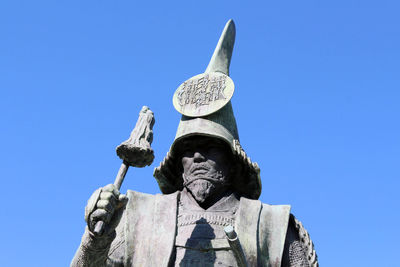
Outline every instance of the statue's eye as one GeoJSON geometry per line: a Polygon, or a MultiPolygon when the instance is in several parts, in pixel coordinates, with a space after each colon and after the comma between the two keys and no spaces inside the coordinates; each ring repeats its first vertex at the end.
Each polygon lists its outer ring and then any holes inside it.
{"type": "Polygon", "coordinates": [[[184,156],[182,157],[193,157],[194,153],[192,149],[188,149],[184,150],[182,155],[184,156]]]}
{"type": "Polygon", "coordinates": [[[207,150],[210,152],[214,152],[216,151],[223,150],[223,147],[220,145],[218,144],[212,143],[207,146],[207,150]]]}
{"type": "Polygon", "coordinates": [[[216,147],[217,146],[212,145],[211,145],[207,147],[208,152],[213,152],[217,150],[219,149],[216,147]]]}

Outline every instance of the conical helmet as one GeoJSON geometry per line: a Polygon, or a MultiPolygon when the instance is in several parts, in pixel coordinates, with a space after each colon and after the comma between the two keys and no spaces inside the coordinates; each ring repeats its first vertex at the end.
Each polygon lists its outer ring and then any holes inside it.
{"type": "Polygon", "coordinates": [[[233,161],[231,166],[236,166],[238,171],[233,179],[232,187],[234,191],[245,197],[253,199],[258,199],[261,193],[261,189],[260,170],[257,164],[252,162],[241,147],[235,118],[233,112],[231,100],[234,90],[234,84],[232,80],[229,76],[229,69],[235,38],[236,30],[233,20],[229,20],[224,29],[207,68],[205,72],[191,78],[180,85],[173,96],[173,103],[176,110],[182,114],[175,139],[169,151],[159,167],[155,168],[154,175],[158,183],[161,190],[164,194],[172,193],[183,188],[183,184],[182,171],[179,152],[178,152],[183,140],[195,136],[205,136],[218,139],[226,143],[231,148],[233,161]]]}

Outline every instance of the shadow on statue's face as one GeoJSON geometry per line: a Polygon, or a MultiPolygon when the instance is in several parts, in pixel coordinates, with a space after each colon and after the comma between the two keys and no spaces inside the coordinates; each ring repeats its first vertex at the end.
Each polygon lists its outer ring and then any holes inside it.
{"type": "Polygon", "coordinates": [[[182,160],[184,186],[193,196],[200,206],[207,208],[218,200],[229,188],[230,168],[229,169],[230,156],[229,147],[224,143],[213,138],[197,136],[188,139],[183,143],[182,160]]]}

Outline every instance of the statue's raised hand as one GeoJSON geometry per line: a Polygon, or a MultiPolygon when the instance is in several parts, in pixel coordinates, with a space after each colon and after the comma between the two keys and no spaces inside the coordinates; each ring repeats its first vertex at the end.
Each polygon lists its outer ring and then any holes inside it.
{"type": "Polygon", "coordinates": [[[118,223],[118,219],[116,215],[119,210],[124,207],[127,202],[127,197],[119,192],[116,186],[112,184],[107,185],[107,186],[97,189],[91,196],[85,209],[85,219],[91,232],[98,236],[107,235],[113,232],[118,223]],[[100,233],[95,233],[94,229],[97,222],[101,221],[105,224],[104,230],[100,233]]]}

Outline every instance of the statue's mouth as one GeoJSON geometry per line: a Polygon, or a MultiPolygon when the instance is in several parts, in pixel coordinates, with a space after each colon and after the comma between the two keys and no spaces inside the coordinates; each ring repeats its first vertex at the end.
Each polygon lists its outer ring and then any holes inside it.
{"type": "Polygon", "coordinates": [[[209,172],[207,171],[209,170],[202,168],[198,168],[200,169],[195,169],[195,170],[191,172],[191,175],[197,176],[198,175],[204,175],[209,172]]]}
{"type": "Polygon", "coordinates": [[[207,164],[202,162],[203,163],[192,164],[194,165],[190,168],[189,173],[194,175],[203,174],[207,173],[210,169],[210,168],[207,164]]]}
{"type": "Polygon", "coordinates": [[[183,184],[185,186],[187,186],[191,184],[196,181],[200,180],[207,181],[213,184],[221,183],[222,182],[218,179],[206,176],[202,176],[204,175],[197,177],[193,177],[183,184]]]}

